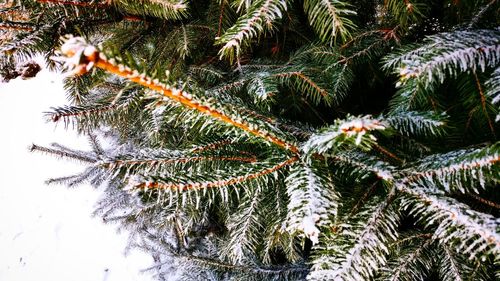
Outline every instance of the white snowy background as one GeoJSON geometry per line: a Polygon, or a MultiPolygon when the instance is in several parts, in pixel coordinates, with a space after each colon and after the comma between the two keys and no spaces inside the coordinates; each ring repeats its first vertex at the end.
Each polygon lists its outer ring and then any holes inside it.
{"type": "Polygon", "coordinates": [[[86,139],[77,137],[76,133],[44,121],[43,112],[48,111],[51,106],[58,106],[66,104],[61,75],[42,70],[34,79],[24,81],[19,78],[6,83],[0,83],[0,281],[25,281],[36,280],[65,281],[119,281],[152,280],[150,273],[140,273],[141,269],[149,267],[152,263],[151,256],[133,249],[125,255],[127,240],[127,233],[117,233],[115,226],[103,224],[100,218],[91,216],[94,205],[101,193],[87,185],[71,189],[61,186],[48,186],[43,183],[47,178],[68,175],[81,171],[83,167],[79,164],[27,151],[32,142],[43,146],[55,142],[74,148],[83,149],[88,147],[86,139]]]}

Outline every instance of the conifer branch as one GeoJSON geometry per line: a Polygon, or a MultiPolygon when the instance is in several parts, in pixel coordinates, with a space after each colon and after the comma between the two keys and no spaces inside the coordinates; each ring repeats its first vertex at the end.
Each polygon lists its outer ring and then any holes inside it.
{"type": "Polygon", "coordinates": [[[221,140],[223,141],[219,141],[202,146],[196,147],[191,150],[192,153],[198,153],[206,151],[214,150],[224,146],[232,143],[232,141],[230,140],[221,140]]]}
{"type": "Polygon", "coordinates": [[[281,275],[286,272],[292,272],[305,273],[309,270],[304,266],[276,266],[274,267],[256,266],[236,265],[204,257],[196,256],[194,255],[176,254],[184,260],[189,261],[193,261],[197,263],[202,265],[206,265],[226,270],[234,270],[239,271],[252,272],[260,274],[273,275],[281,275]]]}
{"type": "MultiPolygon", "coordinates": [[[[493,72],[491,76],[485,83],[486,88],[485,95],[490,99],[492,104],[496,104],[500,105],[500,67],[497,67],[493,72]]],[[[495,120],[496,122],[500,121],[500,108],[499,110],[495,120]]]]}
{"type": "Polygon", "coordinates": [[[315,260],[310,275],[309,273],[308,280],[347,280],[351,281],[360,280],[369,280],[374,277],[377,269],[386,264],[386,256],[388,252],[387,246],[397,239],[398,234],[395,230],[399,222],[399,217],[396,211],[391,208],[392,201],[395,197],[395,190],[392,189],[385,200],[375,205],[373,201],[364,211],[359,213],[356,217],[361,221],[354,224],[343,225],[340,233],[325,238],[322,245],[318,246],[317,250],[326,254],[325,256],[318,255],[315,260]],[[340,243],[339,244],[339,240],[344,240],[340,243]]]}
{"type": "Polygon", "coordinates": [[[294,153],[298,153],[298,149],[295,145],[287,143],[286,141],[272,135],[268,132],[262,131],[257,127],[242,120],[236,120],[221,111],[203,103],[202,101],[196,99],[190,94],[182,90],[176,89],[169,86],[136,71],[126,66],[117,63],[112,60],[108,60],[104,54],[100,52],[94,47],[86,44],[84,40],[80,38],[70,38],[61,48],[62,53],[68,57],[66,60],[67,67],[73,69],[75,74],[82,74],[90,70],[94,65],[105,70],[134,82],[160,93],[164,96],[185,106],[210,116],[225,123],[241,129],[251,134],[264,139],[294,153]]]}
{"type": "Polygon", "coordinates": [[[490,8],[495,7],[495,5],[494,4],[498,1],[496,0],[490,0],[487,4],[480,8],[480,9],[477,14],[473,17],[468,26],[469,29],[472,29],[477,24],[490,8]]]}
{"type": "Polygon", "coordinates": [[[491,132],[495,139],[496,139],[496,135],[493,123],[488,113],[486,106],[486,99],[483,87],[480,82],[476,72],[474,70],[473,74],[476,84],[481,100],[481,106],[483,113],[484,114],[486,118],[491,132]]]}
{"type": "Polygon", "coordinates": [[[381,180],[389,182],[394,179],[394,167],[385,162],[381,161],[377,158],[361,152],[351,151],[332,154],[326,154],[327,159],[331,159],[335,161],[333,165],[337,167],[340,174],[345,171],[348,176],[354,177],[360,180],[367,178],[372,174],[376,175],[381,180]]]}
{"type": "Polygon", "coordinates": [[[464,254],[468,254],[471,258],[480,255],[498,255],[500,252],[500,236],[497,232],[498,220],[492,216],[474,211],[470,210],[467,206],[452,199],[444,196],[436,190],[430,190],[418,187],[405,185],[397,183],[396,188],[405,195],[402,201],[402,208],[410,211],[419,221],[423,221],[428,227],[437,227],[432,238],[437,239],[446,244],[450,244],[454,246],[464,254]]]}
{"type": "Polygon", "coordinates": [[[327,91],[320,86],[309,77],[304,74],[303,72],[299,71],[293,71],[289,72],[285,72],[272,75],[282,81],[287,81],[284,79],[294,77],[300,81],[296,82],[299,89],[306,93],[312,93],[315,102],[318,103],[322,98],[329,105],[331,99],[327,91]]]}
{"type": "Polygon", "coordinates": [[[66,158],[92,164],[95,163],[96,159],[89,157],[87,157],[73,153],[57,149],[53,149],[45,147],[32,144],[29,149],[31,152],[35,151],[45,153],[63,158],[66,158]]]}
{"type": "Polygon", "coordinates": [[[256,157],[250,157],[226,156],[228,157],[222,156],[219,157],[215,156],[200,156],[198,157],[170,158],[168,159],[154,159],[132,160],[117,160],[110,162],[103,162],[100,166],[111,169],[116,169],[114,168],[121,167],[147,165],[169,164],[182,163],[194,162],[203,161],[234,161],[239,162],[252,163],[257,161],[256,157]]]}
{"type": "Polygon", "coordinates": [[[224,57],[228,57],[231,62],[236,58],[240,57],[241,53],[242,45],[248,41],[258,36],[264,32],[272,29],[275,21],[281,18],[284,12],[287,8],[287,1],[281,0],[258,0],[253,2],[246,13],[239,18],[237,22],[220,37],[215,39],[217,44],[224,44],[219,53],[221,58],[224,57]]]}
{"type": "Polygon", "coordinates": [[[447,191],[458,190],[463,193],[467,193],[470,189],[477,193],[477,185],[485,189],[487,183],[496,182],[500,178],[498,173],[500,158],[499,145],[498,143],[489,147],[478,149],[474,149],[454,151],[448,153],[432,155],[423,159],[414,165],[401,172],[402,175],[408,175],[402,179],[405,184],[414,183],[419,183],[426,186],[430,183],[434,186],[443,188],[447,191]]]}
{"type": "Polygon", "coordinates": [[[395,160],[401,163],[405,162],[404,161],[393,153],[389,151],[385,148],[381,146],[376,143],[372,146],[383,154],[389,157],[390,158],[395,160]]]}
{"type": "Polygon", "coordinates": [[[489,206],[500,210],[500,204],[498,204],[494,202],[483,198],[475,194],[472,194],[470,193],[466,195],[469,196],[482,203],[489,206]]]}
{"type": "Polygon", "coordinates": [[[303,145],[302,150],[310,155],[315,153],[324,154],[328,152],[336,152],[348,146],[357,146],[362,149],[369,150],[372,144],[376,142],[376,137],[371,134],[372,131],[382,130],[386,129],[384,122],[373,118],[369,115],[359,117],[349,116],[344,120],[336,120],[333,125],[321,129],[310,137],[308,141],[303,145]]]}
{"type": "Polygon", "coordinates": [[[406,244],[414,240],[419,240],[423,239],[427,240],[432,238],[432,233],[420,233],[418,234],[417,234],[402,238],[398,240],[390,245],[391,247],[395,247],[402,244],[406,244]]]}
{"type": "Polygon", "coordinates": [[[28,23],[22,22],[2,21],[0,21],[0,29],[8,29],[22,31],[32,31],[36,29],[37,28],[33,25],[28,23]]]}
{"type": "Polygon", "coordinates": [[[333,223],[332,218],[337,215],[339,196],[336,192],[333,183],[326,166],[319,161],[310,161],[310,163],[299,163],[291,167],[290,173],[285,181],[289,197],[288,212],[286,221],[287,229],[290,233],[300,232],[306,237],[310,239],[313,244],[319,243],[320,228],[325,227],[330,227],[333,223]]]}
{"type": "Polygon", "coordinates": [[[88,1],[75,1],[67,0],[69,1],[63,0],[36,0],[37,2],[42,3],[52,4],[65,5],[75,6],[84,7],[95,7],[100,8],[111,7],[105,2],[100,2],[92,0],[88,1]]]}
{"type": "MultiPolygon", "coordinates": [[[[444,258],[440,262],[441,264],[439,273],[444,281],[461,281],[466,280],[462,276],[461,271],[463,264],[457,262],[454,257],[455,256],[451,249],[445,245],[439,245],[443,253],[444,258]]],[[[471,280],[473,279],[468,279],[471,280]]]]}
{"type": "Polygon", "coordinates": [[[379,182],[377,181],[375,181],[363,194],[361,197],[354,206],[349,213],[347,217],[349,219],[357,213],[360,208],[364,205],[367,199],[375,190],[379,182]]]}
{"type": "Polygon", "coordinates": [[[348,17],[356,15],[355,11],[351,9],[351,5],[347,2],[344,2],[340,0],[306,0],[303,5],[310,24],[319,36],[320,39],[324,42],[330,43],[332,46],[338,36],[344,41],[349,38],[352,30],[356,28],[356,24],[348,17]]]}
{"type": "Polygon", "coordinates": [[[220,187],[238,184],[247,181],[253,180],[272,173],[277,171],[286,166],[287,166],[299,160],[297,157],[292,157],[283,162],[276,165],[272,167],[266,168],[258,172],[245,175],[222,180],[205,182],[198,182],[182,184],[174,183],[148,182],[138,184],[133,187],[133,189],[160,190],[176,190],[180,191],[195,190],[220,187]]]}
{"type": "Polygon", "coordinates": [[[404,86],[408,81],[417,80],[423,89],[430,89],[436,85],[443,83],[446,77],[455,77],[460,73],[472,71],[473,72],[484,72],[489,67],[496,67],[500,61],[500,44],[498,40],[500,36],[500,30],[493,30],[458,31],[447,33],[442,33],[427,37],[423,46],[419,48],[412,47],[404,49],[398,53],[388,56],[385,60],[385,69],[394,68],[401,78],[399,84],[404,86]]]}
{"type": "Polygon", "coordinates": [[[430,268],[430,248],[434,240],[429,239],[410,251],[398,257],[398,261],[394,265],[394,267],[389,269],[384,272],[382,280],[387,281],[410,280],[422,280],[425,278],[426,270],[421,270],[430,268]]]}
{"type": "Polygon", "coordinates": [[[115,104],[111,104],[109,105],[102,105],[98,107],[93,106],[85,108],[85,107],[58,108],[54,109],[56,111],[50,114],[51,120],[54,122],[58,122],[62,118],[67,122],[68,117],[78,117],[89,116],[95,114],[100,114],[114,110],[119,106],[115,104]]]}

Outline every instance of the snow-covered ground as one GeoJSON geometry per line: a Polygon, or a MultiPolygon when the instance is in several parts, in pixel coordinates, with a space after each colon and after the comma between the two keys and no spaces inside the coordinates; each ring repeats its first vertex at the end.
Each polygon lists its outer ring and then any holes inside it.
{"type": "Polygon", "coordinates": [[[148,254],[132,251],[125,256],[125,248],[127,244],[127,233],[117,234],[115,226],[104,225],[99,218],[89,216],[100,193],[88,186],[81,186],[74,189],[68,189],[63,186],[48,186],[43,183],[48,178],[69,175],[82,169],[81,165],[27,151],[32,142],[43,146],[55,142],[81,150],[87,147],[86,138],[77,138],[76,134],[52,123],[46,123],[43,119],[43,113],[51,107],[65,104],[65,95],[62,89],[61,76],[44,70],[34,79],[23,81],[18,78],[7,83],[0,83],[0,280],[13,281],[47,280],[54,281],[113,281],[152,280],[149,274],[139,272],[153,263],[148,254]]]}

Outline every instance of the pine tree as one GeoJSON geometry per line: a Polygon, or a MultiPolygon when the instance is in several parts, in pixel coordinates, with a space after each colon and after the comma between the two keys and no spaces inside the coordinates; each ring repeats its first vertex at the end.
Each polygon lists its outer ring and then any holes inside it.
{"type": "Polygon", "coordinates": [[[52,69],[64,69],[74,74],[65,79],[69,105],[50,109],[47,120],[74,127],[91,141],[92,151],[80,151],[54,144],[50,147],[32,145],[31,150],[82,162],[86,167],[80,174],[48,180],[49,184],[77,185],[86,182],[103,189],[105,194],[95,210],[105,221],[116,222],[130,231],[132,244],[149,252],[156,262],[151,268],[163,280],[500,280],[500,197],[497,189],[500,181],[499,105],[500,101],[500,9],[496,0],[454,1],[231,0],[207,1],[167,0],[14,0],[0,6],[0,64],[4,72],[41,53],[52,69]]]}

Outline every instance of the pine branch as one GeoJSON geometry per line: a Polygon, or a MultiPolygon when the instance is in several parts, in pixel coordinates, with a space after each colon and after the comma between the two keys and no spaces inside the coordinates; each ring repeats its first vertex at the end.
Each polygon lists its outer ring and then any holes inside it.
{"type": "Polygon", "coordinates": [[[97,115],[101,116],[114,110],[119,106],[115,104],[103,104],[101,105],[89,105],[84,107],[80,106],[75,106],[56,108],[52,108],[53,112],[47,113],[50,117],[53,122],[58,122],[62,118],[65,124],[69,123],[70,118],[77,118],[88,117],[93,115],[97,115]]]}
{"type": "Polygon", "coordinates": [[[443,113],[442,114],[438,114],[434,112],[425,112],[406,111],[402,112],[395,112],[385,117],[384,119],[391,127],[395,129],[401,134],[407,136],[413,135],[428,136],[439,136],[443,134],[445,130],[443,130],[447,123],[446,121],[447,115],[443,113]]]}
{"type": "MultiPolygon", "coordinates": [[[[439,275],[443,281],[462,281],[467,280],[462,277],[461,271],[464,269],[464,263],[456,260],[455,255],[451,249],[445,245],[440,245],[440,249],[442,254],[441,258],[439,262],[439,275]]],[[[466,277],[466,275],[463,276],[466,277]]]]}
{"type": "Polygon", "coordinates": [[[272,30],[275,21],[281,18],[284,12],[287,8],[287,1],[283,0],[257,0],[252,2],[251,6],[248,9],[237,21],[231,28],[227,29],[223,35],[216,39],[216,44],[223,44],[223,46],[219,52],[220,57],[227,57],[232,62],[241,55],[242,45],[260,35],[266,31],[272,30]]]}
{"type": "Polygon", "coordinates": [[[22,22],[16,22],[4,20],[3,20],[1,21],[0,22],[0,29],[8,29],[22,31],[34,31],[37,27],[30,23],[22,22]]]}
{"type": "Polygon", "coordinates": [[[396,19],[398,25],[404,29],[408,29],[412,24],[416,24],[423,20],[425,16],[429,11],[429,6],[416,0],[402,0],[404,1],[396,0],[389,0],[384,3],[390,15],[396,19]]]}
{"type": "Polygon", "coordinates": [[[174,21],[181,20],[187,17],[188,4],[186,0],[121,0],[117,1],[112,1],[113,4],[117,9],[130,14],[145,16],[151,16],[168,20],[172,20],[174,21]]]}
{"type": "Polygon", "coordinates": [[[485,83],[486,88],[485,95],[490,99],[492,104],[498,104],[498,114],[496,117],[496,122],[500,121],[500,67],[497,67],[491,75],[491,76],[485,83]]]}
{"type": "Polygon", "coordinates": [[[388,245],[395,241],[398,235],[396,230],[399,219],[397,211],[390,207],[394,194],[392,191],[383,202],[372,202],[361,212],[355,218],[351,218],[351,222],[346,222],[340,225],[341,230],[336,235],[328,236],[314,249],[315,255],[311,272],[308,276],[308,280],[343,280],[347,281],[368,280],[374,277],[377,269],[386,264],[386,256],[388,253],[388,245]]]}
{"type": "MultiPolygon", "coordinates": [[[[486,118],[487,119],[489,128],[494,138],[496,139],[496,135],[493,123],[488,113],[487,109],[485,93],[477,75],[474,71],[473,74],[476,84],[481,100],[481,107],[482,111],[486,118]]],[[[500,52],[500,47],[499,49],[499,54],[500,52]]]]}
{"type": "Polygon", "coordinates": [[[300,91],[298,92],[304,92],[308,94],[316,104],[323,100],[327,104],[331,104],[331,98],[329,94],[323,87],[319,85],[301,71],[293,71],[289,72],[284,72],[272,75],[275,77],[282,83],[292,84],[294,86],[300,91]],[[296,79],[294,85],[293,82],[288,82],[292,77],[296,79]]]}
{"type": "Polygon", "coordinates": [[[251,260],[251,255],[256,252],[261,243],[261,233],[264,228],[263,223],[259,218],[262,207],[262,190],[258,189],[255,189],[250,191],[238,206],[237,211],[228,219],[227,226],[229,234],[227,243],[223,247],[222,252],[222,256],[228,258],[232,263],[239,264],[244,264],[251,260]]]}
{"type": "Polygon", "coordinates": [[[167,154],[163,155],[157,152],[148,153],[146,160],[140,157],[129,159],[118,159],[111,161],[104,161],[99,163],[99,166],[105,168],[114,175],[113,178],[123,172],[126,179],[131,175],[144,174],[154,175],[155,174],[163,174],[167,173],[174,174],[179,170],[187,170],[194,172],[209,169],[213,170],[220,168],[226,168],[227,165],[232,162],[239,163],[255,163],[257,160],[255,156],[246,157],[240,156],[208,156],[186,157],[182,157],[182,155],[175,155],[176,153],[167,154]]]}
{"type": "Polygon", "coordinates": [[[434,84],[443,84],[445,77],[456,77],[459,73],[468,72],[484,72],[489,67],[496,67],[500,62],[500,46],[499,41],[500,35],[500,31],[496,30],[476,30],[474,31],[458,31],[447,33],[442,33],[427,37],[423,46],[419,48],[412,46],[386,58],[384,67],[387,69],[395,69],[400,77],[400,84],[403,85],[410,79],[415,79],[421,83],[424,88],[429,88],[434,84]]]}
{"type": "Polygon", "coordinates": [[[494,202],[483,198],[477,195],[473,194],[466,194],[469,196],[473,198],[481,203],[497,209],[500,209],[500,204],[498,204],[494,202]]]}
{"type": "Polygon", "coordinates": [[[101,3],[97,1],[93,0],[88,1],[84,0],[80,1],[60,0],[36,0],[37,2],[42,3],[52,4],[63,5],[68,5],[82,7],[91,7],[102,8],[106,8],[110,7],[108,3],[107,2],[103,2],[101,3]]]}
{"type": "Polygon", "coordinates": [[[334,125],[321,129],[310,137],[308,141],[302,146],[302,150],[307,154],[313,154],[315,153],[324,154],[328,152],[335,152],[350,146],[356,146],[368,150],[375,141],[377,139],[369,132],[379,130],[384,130],[385,126],[382,122],[369,116],[355,117],[349,116],[344,120],[336,120],[334,125]]]}
{"type": "Polygon", "coordinates": [[[500,252],[500,237],[498,230],[499,220],[490,215],[474,211],[467,206],[455,200],[445,196],[437,190],[431,190],[413,186],[407,186],[400,184],[396,184],[397,189],[402,192],[404,197],[401,202],[401,206],[404,210],[408,210],[417,220],[422,222],[428,227],[436,228],[432,239],[437,239],[442,243],[450,246],[471,258],[490,255],[497,256],[500,252]]]}
{"type": "Polygon", "coordinates": [[[311,163],[298,163],[292,166],[290,172],[285,181],[289,198],[288,211],[286,222],[287,230],[292,233],[301,232],[315,244],[319,242],[320,228],[331,226],[333,217],[337,215],[339,197],[334,188],[333,181],[330,177],[326,166],[322,163],[318,161],[311,161],[311,163]]]}
{"type": "Polygon", "coordinates": [[[101,156],[105,155],[105,152],[101,144],[96,135],[95,136],[92,132],[88,132],[87,134],[92,150],[96,155],[101,156]]]}
{"type": "Polygon", "coordinates": [[[196,256],[192,255],[179,255],[183,260],[188,261],[192,261],[201,265],[219,268],[226,271],[236,271],[251,272],[260,274],[271,275],[282,275],[288,271],[292,272],[301,273],[303,274],[307,272],[307,267],[299,265],[297,266],[276,266],[272,267],[258,266],[254,266],[238,265],[227,263],[220,261],[203,257],[196,256]]]}
{"type": "Polygon", "coordinates": [[[423,186],[436,186],[447,191],[458,191],[465,194],[471,191],[478,193],[477,187],[486,188],[487,184],[500,182],[499,174],[500,150],[500,144],[497,143],[488,147],[480,149],[473,149],[453,151],[448,153],[432,155],[422,159],[401,172],[405,177],[403,182],[410,183],[417,183],[423,186]]]}
{"type": "Polygon", "coordinates": [[[469,24],[468,27],[470,29],[474,28],[474,26],[478,24],[478,23],[481,19],[487,12],[490,8],[495,7],[495,5],[494,4],[498,1],[496,0],[490,0],[486,5],[482,6],[480,10],[477,13],[472,19],[469,24]]]}
{"type": "Polygon", "coordinates": [[[380,280],[390,281],[407,280],[424,280],[427,274],[429,274],[432,268],[432,258],[431,247],[434,241],[430,239],[428,239],[415,248],[410,248],[410,250],[404,252],[398,256],[397,260],[389,264],[392,266],[383,269],[380,280]]]}
{"type": "Polygon", "coordinates": [[[274,166],[263,169],[257,172],[252,173],[248,173],[244,175],[215,181],[200,182],[182,183],[172,183],[150,182],[140,183],[133,186],[132,189],[161,190],[178,190],[180,191],[195,190],[213,188],[234,185],[242,183],[248,181],[256,179],[275,172],[297,161],[299,159],[296,157],[292,157],[274,166]]]}
{"type": "Polygon", "coordinates": [[[334,160],[332,164],[336,169],[339,175],[343,175],[347,178],[353,178],[359,181],[363,180],[372,175],[376,175],[380,179],[387,182],[391,182],[394,178],[395,168],[387,163],[375,157],[359,151],[347,151],[334,154],[325,154],[326,158],[334,160]]]}
{"type": "Polygon", "coordinates": [[[221,140],[223,141],[219,141],[205,145],[196,147],[191,150],[191,153],[198,153],[206,151],[214,150],[232,143],[232,141],[230,140],[221,140]]]}
{"type": "Polygon", "coordinates": [[[107,71],[123,77],[131,81],[147,87],[152,90],[161,93],[162,95],[187,107],[195,110],[238,128],[258,137],[262,138],[294,153],[298,153],[298,147],[272,135],[268,131],[263,131],[254,125],[243,120],[233,118],[213,107],[205,104],[203,100],[197,100],[190,94],[184,91],[170,87],[160,82],[156,79],[154,80],[147,76],[120,64],[116,64],[113,60],[108,60],[104,54],[99,52],[95,47],[86,44],[84,40],[80,38],[70,38],[61,49],[62,53],[69,58],[65,59],[67,68],[74,70],[74,74],[82,74],[90,70],[94,65],[107,71]]]}
{"type": "Polygon", "coordinates": [[[349,3],[337,0],[306,0],[304,3],[304,9],[307,15],[310,24],[319,36],[321,41],[330,43],[331,46],[336,40],[339,36],[343,42],[344,41],[349,38],[352,30],[356,28],[356,24],[348,17],[356,15],[356,12],[350,9],[352,7],[349,3]]]}
{"type": "Polygon", "coordinates": [[[76,160],[81,162],[86,163],[92,164],[96,162],[96,159],[89,157],[83,156],[76,153],[72,153],[68,151],[64,151],[59,149],[53,149],[45,147],[32,144],[29,149],[31,153],[32,152],[35,151],[44,153],[62,158],[66,158],[72,160],[76,160]]]}

